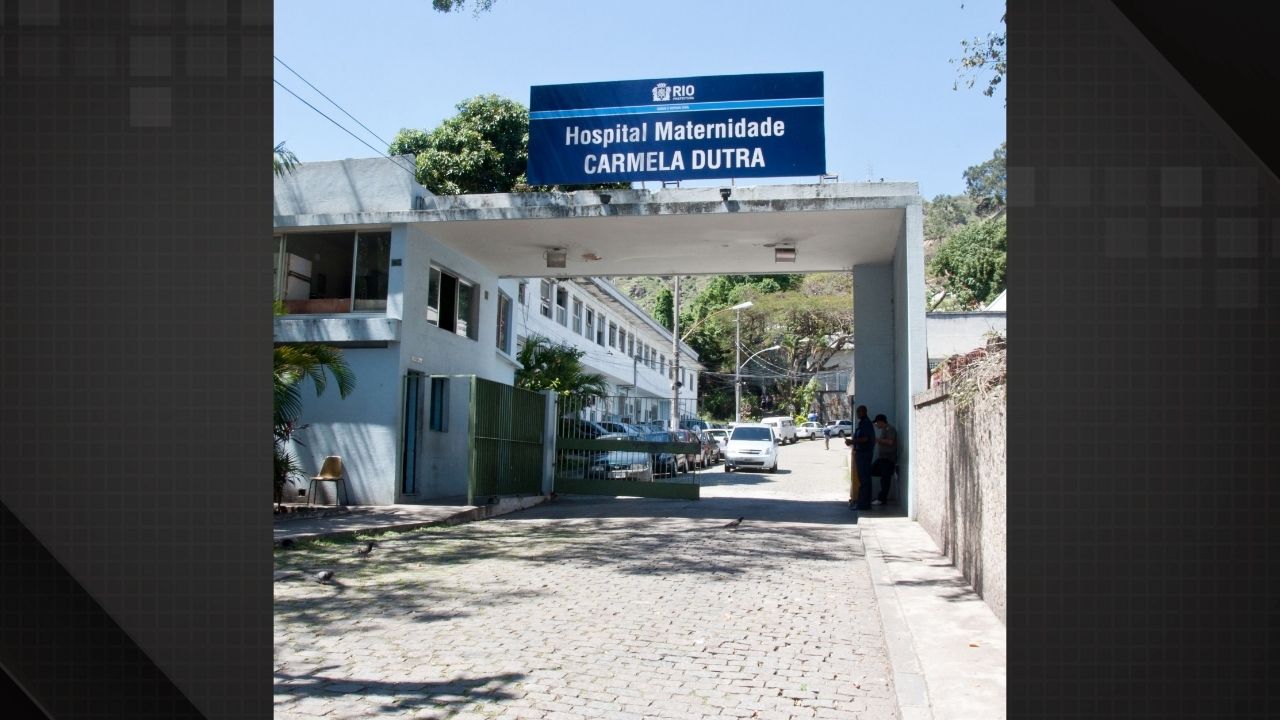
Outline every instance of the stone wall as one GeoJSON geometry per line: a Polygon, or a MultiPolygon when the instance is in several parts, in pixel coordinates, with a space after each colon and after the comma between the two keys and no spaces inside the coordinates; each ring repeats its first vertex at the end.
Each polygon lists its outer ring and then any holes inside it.
{"type": "Polygon", "coordinates": [[[954,398],[944,389],[933,389],[914,396],[914,417],[916,437],[914,477],[918,521],[1003,623],[1006,618],[1006,388],[1002,386],[974,398],[971,412],[959,413],[954,398]]]}

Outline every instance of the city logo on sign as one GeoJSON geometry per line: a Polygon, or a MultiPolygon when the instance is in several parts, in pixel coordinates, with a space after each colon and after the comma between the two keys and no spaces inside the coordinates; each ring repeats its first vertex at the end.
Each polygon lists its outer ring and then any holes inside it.
{"type": "Polygon", "coordinates": [[[653,102],[660,102],[685,101],[693,100],[695,89],[693,84],[669,86],[664,82],[660,82],[653,87],[652,92],[653,102]]]}

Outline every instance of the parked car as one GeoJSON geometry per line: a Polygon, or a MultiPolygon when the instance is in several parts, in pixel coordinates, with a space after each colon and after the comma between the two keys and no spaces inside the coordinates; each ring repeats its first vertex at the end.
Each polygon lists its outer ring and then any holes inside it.
{"type": "Polygon", "coordinates": [[[632,424],[612,421],[600,421],[598,424],[612,433],[619,433],[629,435],[639,435],[648,431],[632,424]]]}
{"type": "Polygon", "coordinates": [[[700,466],[704,468],[710,467],[716,464],[720,461],[720,451],[718,443],[708,434],[709,431],[695,432],[701,445],[700,460],[700,466]]]}
{"type": "MultiPolygon", "coordinates": [[[[652,481],[654,476],[652,458],[648,453],[633,451],[608,451],[594,456],[588,470],[588,476],[594,478],[622,479],[640,481],[652,481]]],[[[613,437],[605,436],[600,439],[634,440],[636,436],[619,434],[613,437]]]]}
{"type": "Polygon", "coordinates": [[[796,434],[798,438],[806,438],[812,440],[824,434],[825,428],[821,423],[815,422],[804,422],[796,427],[796,434]]]}
{"type": "MultiPolygon", "coordinates": [[[[651,458],[654,476],[663,475],[673,476],[678,473],[688,473],[694,467],[697,455],[691,454],[654,453],[651,458]]],[[[673,431],[667,430],[658,432],[647,433],[640,438],[646,441],[670,443],[670,442],[693,443],[699,443],[689,430],[683,430],[673,431]]]]}
{"type": "Polygon", "coordinates": [[[725,472],[731,472],[737,469],[758,467],[769,472],[776,472],[778,464],[778,440],[771,426],[760,423],[748,424],[743,422],[734,428],[727,441],[725,459],[725,472]]]}
{"type": "Polygon", "coordinates": [[[709,424],[707,422],[700,419],[692,418],[684,418],[679,421],[679,427],[682,429],[694,431],[701,431],[709,428],[709,424]]]}
{"type": "Polygon", "coordinates": [[[826,430],[829,437],[851,437],[853,432],[854,427],[852,421],[847,419],[841,419],[828,424],[826,430]]]}
{"type": "Polygon", "coordinates": [[[761,420],[761,424],[767,425],[773,427],[776,435],[780,444],[794,444],[797,440],[797,435],[794,421],[791,417],[783,416],[776,416],[772,417],[766,417],[761,420]]]}
{"type": "Polygon", "coordinates": [[[705,432],[717,443],[719,457],[723,460],[725,453],[725,448],[730,430],[719,428],[711,428],[705,432]]]}

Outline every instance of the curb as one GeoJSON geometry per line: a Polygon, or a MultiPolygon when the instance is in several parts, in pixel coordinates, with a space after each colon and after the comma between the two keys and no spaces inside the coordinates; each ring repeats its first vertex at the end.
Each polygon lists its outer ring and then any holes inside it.
{"type": "Polygon", "coordinates": [[[273,546],[278,548],[284,540],[303,542],[321,539],[353,539],[358,536],[411,530],[435,526],[451,526],[500,516],[539,505],[549,500],[548,496],[531,496],[527,497],[502,498],[495,504],[479,506],[464,510],[445,517],[436,519],[371,525],[361,528],[304,533],[283,536],[273,541],[273,546]]]}
{"type": "Polygon", "coordinates": [[[883,636],[890,662],[896,698],[903,720],[934,720],[927,684],[910,628],[903,613],[901,602],[889,573],[875,528],[872,524],[860,525],[865,555],[871,575],[881,619],[883,636]]]}

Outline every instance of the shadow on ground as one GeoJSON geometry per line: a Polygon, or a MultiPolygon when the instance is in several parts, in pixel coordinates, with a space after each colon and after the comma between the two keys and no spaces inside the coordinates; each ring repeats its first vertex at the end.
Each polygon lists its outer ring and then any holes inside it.
{"type": "Polygon", "coordinates": [[[496,702],[517,697],[506,689],[523,679],[526,675],[519,673],[507,673],[489,676],[461,677],[444,682],[391,682],[380,680],[330,677],[321,673],[335,669],[335,666],[326,666],[304,674],[293,675],[280,671],[275,672],[274,693],[278,696],[290,696],[294,699],[318,698],[323,699],[352,694],[367,697],[386,698],[377,706],[380,712],[392,712],[425,708],[439,711],[438,717],[447,717],[463,706],[484,702],[496,702]]]}

